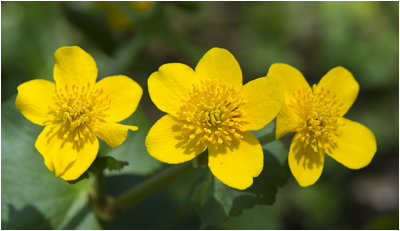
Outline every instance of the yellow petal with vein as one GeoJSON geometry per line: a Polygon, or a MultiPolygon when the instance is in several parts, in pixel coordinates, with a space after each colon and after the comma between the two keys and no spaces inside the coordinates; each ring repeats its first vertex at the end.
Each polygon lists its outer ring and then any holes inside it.
{"type": "Polygon", "coordinates": [[[253,182],[253,177],[257,177],[261,172],[263,168],[263,157],[264,159],[262,148],[256,137],[250,132],[245,132],[243,135],[243,139],[231,147],[222,147],[218,148],[214,147],[209,147],[209,167],[214,176],[220,180],[220,181],[229,186],[236,189],[243,190],[251,186],[253,182]]]}
{"type": "Polygon", "coordinates": [[[75,180],[81,176],[91,165],[94,161],[98,153],[99,147],[99,143],[97,138],[93,135],[93,136],[86,137],[83,142],[85,142],[78,148],[74,148],[70,149],[74,152],[76,152],[77,156],[76,161],[69,165],[65,171],[60,174],[60,177],[67,181],[74,180],[75,180]]]}
{"type": "Polygon", "coordinates": [[[309,85],[302,74],[295,68],[289,65],[280,63],[272,64],[268,72],[267,77],[273,78],[279,80],[284,90],[284,103],[276,121],[276,138],[278,139],[288,133],[296,130],[299,119],[293,107],[294,104],[296,104],[296,98],[295,94],[301,90],[302,90],[306,93],[311,93],[311,89],[309,85]]]}
{"type": "Polygon", "coordinates": [[[125,140],[127,136],[128,132],[128,130],[134,131],[138,130],[138,127],[134,126],[123,125],[121,124],[110,122],[100,122],[96,124],[95,125],[94,129],[96,135],[103,140],[110,146],[113,147],[117,147],[121,145],[125,140]]]}
{"type": "Polygon", "coordinates": [[[53,108],[57,106],[54,99],[55,95],[55,83],[46,80],[36,79],[23,83],[17,87],[18,93],[15,104],[16,106],[27,119],[34,123],[39,125],[43,125],[48,124],[49,120],[53,118],[49,114],[50,108],[53,108]]]}
{"type": "Polygon", "coordinates": [[[97,76],[97,69],[96,64],[93,58],[86,52],[78,46],[71,46],[69,47],[65,46],[57,49],[54,55],[55,63],[53,73],[57,88],[64,88],[67,84],[70,88],[74,84],[78,86],[87,86],[88,82],[92,86],[95,84],[97,76]]]}
{"type": "Polygon", "coordinates": [[[331,93],[335,95],[338,102],[344,104],[341,108],[340,115],[343,116],[350,108],[353,104],[357,97],[359,90],[359,85],[350,72],[346,69],[342,67],[335,67],[329,71],[326,75],[322,77],[318,84],[318,88],[323,88],[330,91],[331,93]]]}
{"type": "Polygon", "coordinates": [[[183,64],[177,63],[172,63],[168,64],[165,64],[160,67],[158,71],[154,72],[148,79],[148,90],[151,98],[153,102],[160,110],[172,115],[176,116],[177,111],[179,110],[182,105],[182,100],[186,100],[189,96],[189,92],[192,91],[193,84],[198,83],[199,79],[195,76],[194,71],[190,67],[183,64]]]}
{"type": "Polygon", "coordinates": [[[107,95],[110,102],[109,109],[105,111],[106,117],[102,119],[112,122],[118,122],[123,120],[129,117],[136,109],[138,105],[142,95],[143,91],[139,84],[138,84],[133,80],[126,76],[119,75],[115,76],[107,77],[101,80],[95,85],[96,89],[101,90],[103,94],[107,95]]]}
{"type": "Polygon", "coordinates": [[[374,134],[366,127],[360,123],[343,118],[339,118],[339,124],[344,124],[338,128],[339,136],[333,136],[333,140],[334,148],[327,150],[327,154],[345,166],[352,169],[358,169],[367,166],[372,160],[376,152],[377,148],[376,140],[374,134]]]}
{"type": "Polygon", "coordinates": [[[293,139],[290,147],[288,159],[290,170],[300,186],[305,187],[312,185],[319,179],[322,173],[323,168],[324,164],[324,153],[320,152],[316,152],[312,149],[310,145],[306,145],[301,141],[300,134],[296,134],[293,139]]]}
{"type": "Polygon", "coordinates": [[[156,122],[150,130],[146,138],[145,143],[147,149],[150,155],[160,161],[165,163],[176,164],[185,162],[190,160],[194,158],[205,150],[206,146],[200,144],[196,146],[187,145],[187,137],[183,136],[181,131],[182,125],[180,121],[169,115],[165,115],[160,119],[156,122]]]}
{"type": "Polygon", "coordinates": [[[35,144],[36,149],[43,155],[46,166],[49,170],[55,172],[56,176],[63,178],[65,180],[75,180],[85,172],[91,165],[97,155],[99,147],[98,141],[96,137],[92,135],[81,139],[77,142],[69,137],[65,137],[66,131],[67,128],[60,124],[46,126],[45,128],[40,134],[35,144]]]}
{"type": "Polygon", "coordinates": [[[276,121],[276,139],[279,139],[288,133],[293,132],[295,132],[299,125],[300,120],[298,115],[286,105],[283,105],[281,110],[278,115],[276,121]]]}
{"type": "Polygon", "coordinates": [[[236,88],[240,88],[243,84],[242,76],[242,72],[240,66],[235,58],[228,50],[220,48],[212,48],[203,56],[197,65],[195,69],[196,74],[200,79],[204,80],[211,79],[209,80],[218,79],[226,83],[232,84],[232,86],[236,88]]]}
{"type": "Polygon", "coordinates": [[[291,101],[295,100],[294,95],[297,92],[301,89],[303,89],[307,92],[311,92],[310,86],[307,82],[303,75],[295,68],[287,64],[277,63],[272,64],[268,72],[267,77],[275,78],[279,80],[283,86],[284,92],[285,104],[289,104],[291,101]]]}
{"type": "Polygon", "coordinates": [[[42,155],[44,157],[46,166],[48,166],[49,170],[54,170],[57,177],[73,162],[77,159],[77,152],[73,150],[75,142],[71,139],[66,138],[64,134],[67,134],[67,128],[60,124],[46,126],[44,130],[40,134],[35,144],[35,146],[42,155]]]}
{"type": "Polygon", "coordinates": [[[273,78],[263,77],[264,78],[259,78],[249,82],[242,87],[241,91],[246,102],[241,108],[245,114],[244,117],[246,123],[244,126],[244,130],[258,130],[264,127],[276,117],[280,110],[282,106],[283,102],[283,89],[279,81],[273,78]]]}

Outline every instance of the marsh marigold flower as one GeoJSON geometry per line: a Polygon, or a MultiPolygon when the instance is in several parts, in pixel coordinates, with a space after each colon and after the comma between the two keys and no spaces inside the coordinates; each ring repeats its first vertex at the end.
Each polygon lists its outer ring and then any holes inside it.
{"type": "Polygon", "coordinates": [[[208,148],[208,165],[212,173],[222,182],[231,187],[239,189],[245,189],[252,185],[253,177],[257,177],[263,169],[263,150],[257,138],[249,131],[261,129],[277,115],[281,107],[283,99],[283,91],[278,81],[265,77],[254,80],[244,85],[242,83],[242,73],[239,65],[233,55],[224,49],[213,48],[204,55],[197,65],[195,70],[183,64],[173,63],[163,65],[148,78],[148,86],[150,97],[157,107],[168,114],[159,119],[150,130],[146,138],[145,144],[151,156],[165,163],[176,164],[191,160],[208,148]]]}
{"type": "Polygon", "coordinates": [[[29,81],[18,86],[18,93],[15,104],[25,117],[32,122],[45,127],[36,140],[35,147],[44,158],[44,162],[48,169],[65,180],[75,180],[85,172],[96,158],[99,148],[99,143],[96,136],[101,138],[109,145],[113,147],[119,146],[126,139],[128,129],[135,131],[138,127],[124,125],[116,123],[129,117],[136,109],[142,94],[142,89],[137,83],[125,76],[120,75],[105,78],[96,83],[97,73],[96,63],[90,55],[78,47],[61,47],[54,53],[55,63],[53,75],[55,82],[39,79],[29,81]]]}
{"type": "Polygon", "coordinates": [[[290,132],[296,132],[290,147],[288,159],[290,169],[298,183],[304,187],[314,184],[320,177],[324,165],[325,153],[343,165],[351,169],[358,169],[367,166],[372,160],[377,148],[374,134],[366,127],[359,123],[347,119],[343,117],[355,101],[359,90],[359,85],[349,71],[342,67],[333,68],[321,79],[319,83],[311,88],[303,76],[297,69],[285,64],[273,64],[270,68],[267,76],[280,80],[284,89],[284,105],[276,120],[276,135],[277,139],[290,132]]]}

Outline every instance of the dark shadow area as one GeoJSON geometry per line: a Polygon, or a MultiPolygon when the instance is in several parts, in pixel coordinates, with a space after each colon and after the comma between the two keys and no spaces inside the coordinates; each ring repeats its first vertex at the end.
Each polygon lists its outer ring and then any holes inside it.
{"type": "Polygon", "coordinates": [[[13,229],[11,230],[25,229],[28,227],[35,230],[41,230],[52,229],[52,228],[49,222],[34,206],[30,205],[24,207],[20,210],[16,210],[13,205],[8,205],[9,209],[9,219],[6,221],[2,221],[2,229],[13,229]]]}
{"type": "MultiPolygon", "coordinates": [[[[182,186],[182,182],[187,180],[190,175],[180,179],[146,198],[134,205],[129,209],[125,211],[111,221],[104,224],[104,229],[176,229],[180,230],[191,229],[198,229],[200,225],[196,214],[187,207],[178,204],[170,197],[170,191],[182,186]]],[[[114,196],[118,195],[135,185],[144,180],[144,177],[140,177],[131,175],[123,175],[121,176],[115,176],[106,178],[107,190],[114,196]]],[[[187,197],[187,194],[183,196],[187,197]]]]}
{"type": "Polygon", "coordinates": [[[278,189],[286,182],[289,172],[287,161],[280,161],[273,154],[264,149],[264,166],[263,170],[259,176],[255,178],[251,187],[245,190],[238,190],[225,185],[213,176],[207,167],[201,169],[197,169],[198,175],[190,193],[191,203],[193,208],[197,213],[201,221],[201,228],[211,229],[221,227],[218,225],[225,221],[230,217],[239,216],[244,210],[252,208],[257,204],[270,205],[275,202],[278,189]]]}
{"type": "Polygon", "coordinates": [[[264,152],[264,166],[263,170],[260,175],[256,178],[254,178],[253,185],[248,189],[244,191],[252,194],[253,199],[246,198],[246,195],[235,198],[234,205],[231,211],[231,215],[236,215],[240,214],[243,208],[248,208],[253,207],[255,203],[260,204],[270,205],[274,203],[276,199],[276,195],[278,191],[278,187],[283,186],[287,179],[290,173],[287,161],[281,164],[276,157],[267,150],[263,150],[264,152]]]}

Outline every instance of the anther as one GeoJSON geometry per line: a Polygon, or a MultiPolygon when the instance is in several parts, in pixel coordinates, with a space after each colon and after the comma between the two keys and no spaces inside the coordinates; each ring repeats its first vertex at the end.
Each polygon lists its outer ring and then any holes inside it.
{"type": "Polygon", "coordinates": [[[301,140],[306,145],[311,145],[311,147],[315,152],[330,145],[332,133],[334,135],[338,126],[337,119],[340,113],[338,113],[340,106],[339,102],[335,95],[321,87],[319,89],[317,85],[313,85],[312,91],[305,95],[305,90],[299,90],[295,95],[298,99],[292,102],[292,106],[297,110],[296,114],[298,114],[300,118],[303,118],[303,122],[301,122],[296,130],[301,136],[301,140]]]}
{"type": "Polygon", "coordinates": [[[192,140],[194,139],[198,143],[213,144],[217,145],[224,144],[228,145],[232,139],[241,139],[240,135],[235,136],[236,132],[244,122],[240,106],[244,104],[240,94],[230,86],[218,80],[207,80],[198,84],[194,84],[187,100],[184,100],[182,105],[178,113],[178,118],[183,122],[182,131],[183,136],[190,134],[188,139],[192,140]]]}

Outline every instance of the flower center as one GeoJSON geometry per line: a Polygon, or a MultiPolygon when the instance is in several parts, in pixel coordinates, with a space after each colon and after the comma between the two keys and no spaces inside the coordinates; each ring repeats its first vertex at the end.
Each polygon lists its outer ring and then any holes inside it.
{"type": "Polygon", "coordinates": [[[233,140],[244,138],[240,133],[245,122],[241,107],[245,102],[242,98],[241,94],[231,86],[219,80],[208,80],[199,82],[201,84],[194,84],[189,99],[183,101],[183,104],[178,112],[178,118],[183,122],[182,131],[182,136],[187,138],[188,144],[197,145],[201,143],[207,145],[225,145],[230,146],[233,140]]]}
{"type": "Polygon", "coordinates": [[[296,100],[290,105],[295,108],[300,118],[302,119],[297,130],[304,145],[310,145],[315,152],[329,150],[327,149],[333,148],[334,144],[332,141],[333,136],[339,135],[337,130],[340,125],[337,120],[340,116],[340,110],[343,105],[339,103],[335,95],[330,92],[330,91],[323,88],[318,89],[314,83],[313,88],[313,92],[307,92],[304,88],[295,93],[296,100]]]}
{"type": "Polygon", "coordinates": [[[64,88],[59,88],[54,99],[57,105],[57,108],[51,108],[50,112],[53,116],[51,123],[55,124],[58,123],[63,123],[65,132],[64,137],[65,138],[69,137],[77,141],[81,138],[85,137],[89,134],[92,133],[93,125],[97,120],[102,121],[105,115],[105,113],[109,108],[110,104],[110,100],[108,96],[104,94],[102,89],[92,90],[89,83],[87,86],[78,86],[74,84],[71,86],[66,85],[64,88]]]}

